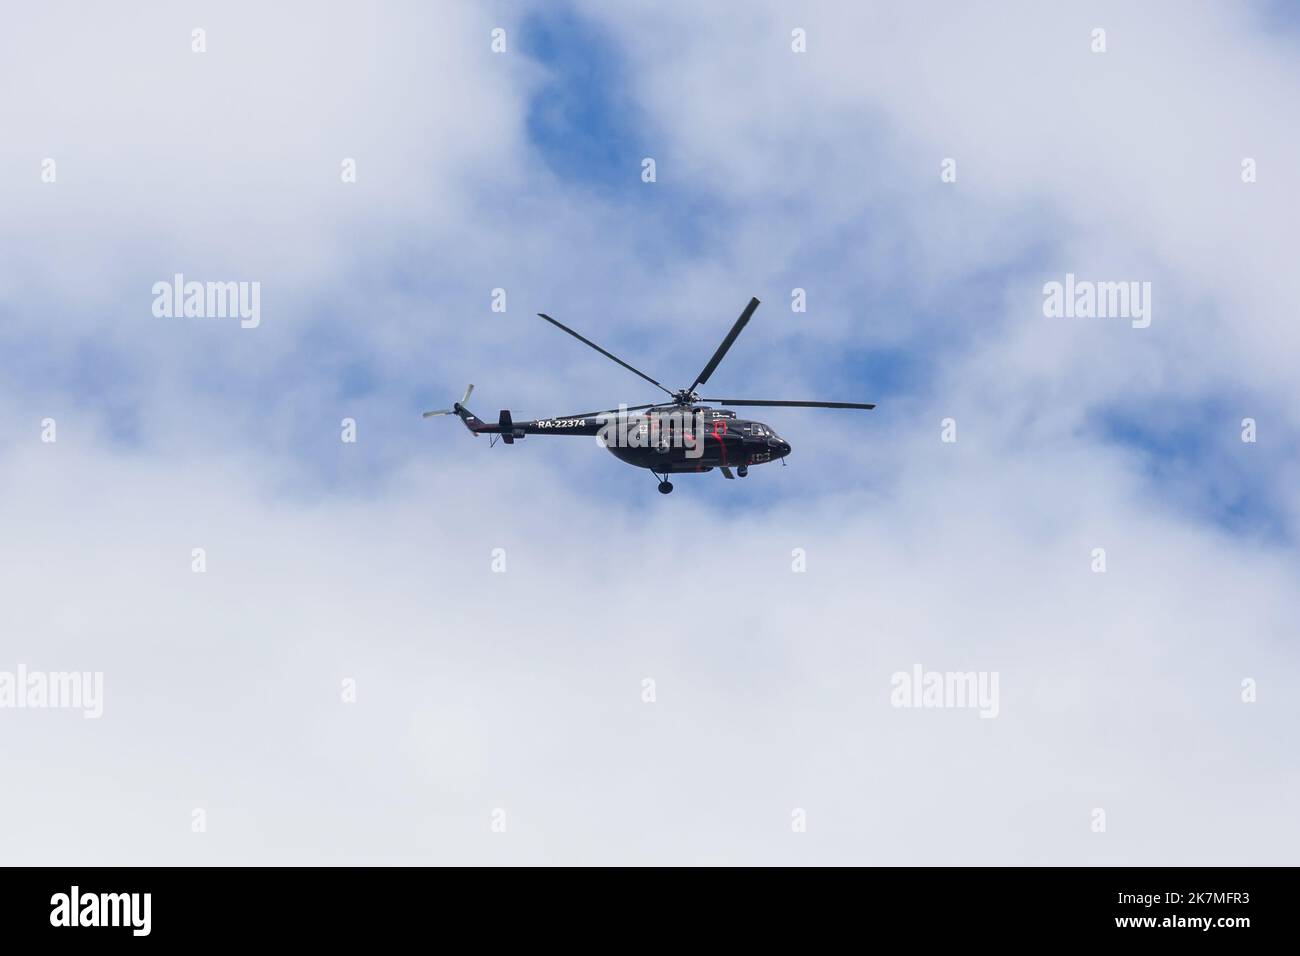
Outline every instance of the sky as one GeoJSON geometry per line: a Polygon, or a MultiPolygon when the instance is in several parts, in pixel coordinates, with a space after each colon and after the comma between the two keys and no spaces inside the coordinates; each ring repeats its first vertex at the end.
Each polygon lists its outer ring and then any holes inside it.
{"type": "Polygon", "coordinates": [[[628,3],[441,0],[436,3],[47,4],[8,14],[0,44],[0,416],[0,672],[101,674],[103,711],[0,706],[0,862],[22,864],[1206,865],[1295,863],[1297,785],[1300,358],[1294,230],[1300,218],[1300,21],[1287,3],[628,3]],[[475,413],[528,419],[653,400],[653,388],[535,317],[549,313],[675,389],[687,385],[753,295],[764,302],[708,386],[716,395],[878,402],[875,411],[763,410],[794,452],[740,480],[682,475],[672,495],[584,438],[496,445],[421,411],[450,406],[473,381],[475,413]],[[1149,326],[1126,317],[1047,316],[1044,287],[1067,278],[1149,284],[1149,326]],[[155,315],[155,282],[258,282],[260,321],[155,315]],[[901,706],[900,679],[964,673],[997,688],[995,708],[942,696],[925,706],[901,706]]]}

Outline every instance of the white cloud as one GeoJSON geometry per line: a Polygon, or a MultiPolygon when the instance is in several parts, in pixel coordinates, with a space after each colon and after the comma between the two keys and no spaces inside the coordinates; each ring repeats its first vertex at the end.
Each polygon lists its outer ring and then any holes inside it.
{"type": "Polygon", "coordinates": [[[2,797],[7,817],[30,822],[8,839],[11,860],[227,862],[238,860],[536,862],[642,861],[1073,862],[1281,862],[1297,848],[1284,795],[1294,772],[1284,734],[1297,696],[1288,631],[1298,608],[1275,556],[1150,515],[1114,463],[1022,461],[1012,475],[994,455],[967,452],[961,469],[940,469],[936,447],[881,510],[855,492],[736,519],[716,514],[704,490],[600,504],[574,494],[537,458],[509,471],[486,472],[477,459],[397,476],[378,499],[289,503],[231,478],[258,470],[256,460],[185,470],[49,447],[21,453],[3,490],[11,588],[5,651],[12,665],[105,672],[105,717],[93,727],[57,712],[2,713],[15,780],[2,797]],[[891,709],[889,675],[912,667],[1000,672],[1001,715],[891,709]],[[505,806],[513,823],[504,838],[488,832],[491,808],[505,806]],[[1086,826],[1093,806],[1107,807],[1111,831],[1095,837],[1086,826]],[[793,806],[810,810],[806,843],[787,827],[793,806]],[[188,832],[190,807],[209,809],[210,833],[188,832]],[[1238,701],[1243,677],[1260,681],[1259,703],[1238,701]],[[1107,547],[1107,573],[1089,570],[1092,547],[1107,547]],[[358,703],[340,702],[341,679],[357,680],[358,703]],[[206,548],[207,573],[191,572],[191,547],[206,548]],[[657,702],[641,703],[641,679],[657,680],[657,702]],[[807,573],[789,570],[793,547],[806,550],[807,573]],[[490,570],[495,547],[506,549],[506,573],[490,570]]]}

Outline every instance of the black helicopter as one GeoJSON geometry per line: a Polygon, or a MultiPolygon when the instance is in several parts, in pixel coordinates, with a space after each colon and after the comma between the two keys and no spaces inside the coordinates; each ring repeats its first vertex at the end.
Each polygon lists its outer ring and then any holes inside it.
{"type": "Polygon", "coordinates": [[[484,423],[465,407],[475,386],[469,384],[462,400],[449,409],[424,412],[425,418],[456,413],[473,434],[499,435],[507,445],[528,435],[565,435],[594,437],[621,461],[650,470],[659,480],[658,490],[665,495],[673,490],[669,474],[709,472],[717,467],[725,478],[747,477],[749,466],[786,458],[792,446],[762,421],[737,420],[734,410],[709,408],[705,403],[740,406],[794,407],[873,409],[876,405],[864,403],[701,398],[694,389],[706,383],[761,303],[753,297],[692,385],[675,392],[546,314],[538,316],[669,394],[670,401],[515,423],[509,410],[501,410],[497,424],[484,423]]]}

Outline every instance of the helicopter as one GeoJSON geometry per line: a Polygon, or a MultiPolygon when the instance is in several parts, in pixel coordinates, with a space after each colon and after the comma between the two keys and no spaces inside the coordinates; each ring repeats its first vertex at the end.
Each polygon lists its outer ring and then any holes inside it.
{"type": "Polygon", "coordinates": [[[451,408],[423,412],[424,418],[456,414],[473,435],[487,434],[508,444],[531,435],[590,436],[625,463],[650,470],[662,495],[673,491],[669,475],[710,472],[716,468],[727,479],[746,478],[750,466],[786,459],[792,446],[764,422],[738,419],[734,410],[709,406],[875,409],[874,403],[791,401],[701,397],[695,389],[705,385],[754,314],[761,301],[752,298],[692,385],[675,391],[550,316],[539,312],[538,316],[668,394],[668,401],[517,422],[508,410],[501,410],[496,424],[484,422],[465,407],[475,386],[469,384],[462,399],[451,408]]]}

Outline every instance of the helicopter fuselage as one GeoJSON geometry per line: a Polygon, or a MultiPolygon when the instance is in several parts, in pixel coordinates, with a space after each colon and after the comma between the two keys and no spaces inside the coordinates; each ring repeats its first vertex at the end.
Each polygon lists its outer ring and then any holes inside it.
{"type": "Polygon", "coordinates": [[[475,434],[500,434],[507,443],[531,435],[561,435],[592,438],[622,462],[661,474],[705,472],[715,468],[745,468],[782,459],[791,453],[790,445],[764,422],[737,419],[734,412],[725,409],[697,408],[642,415],[552,418],[515,422],[506,411],[496,425],[483,422],[459,406],[456,411],[475,434]]]}

